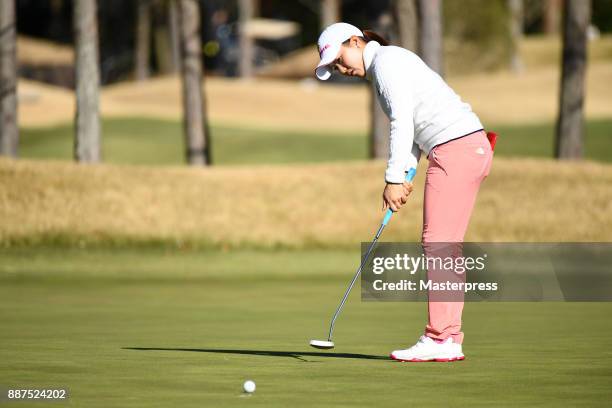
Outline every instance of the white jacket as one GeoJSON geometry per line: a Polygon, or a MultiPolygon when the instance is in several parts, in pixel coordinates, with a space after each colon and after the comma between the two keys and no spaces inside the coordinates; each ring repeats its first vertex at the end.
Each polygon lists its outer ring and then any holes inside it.
{"type": "Polygon", "coordinates": [[[418,163],[422,150],[428,155],[431,149],[437,145],[479,130],[483,129],[481,122],[468,103],[464,102],[444,81],[437,73],[429,68],[417,55],[406,49],[395,46],[381,46],[377,41],[369,41],[364,48],[363,55],[366,77],[374,86],[382,108],[390,120],[390,153],[385,178],[389,183],[400,183],[404,181],[406,171],[418,163]]]}

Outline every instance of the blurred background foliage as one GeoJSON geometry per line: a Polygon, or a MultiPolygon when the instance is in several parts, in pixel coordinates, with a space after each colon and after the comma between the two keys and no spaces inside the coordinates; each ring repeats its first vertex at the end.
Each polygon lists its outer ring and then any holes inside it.
{"type": "MultiPolygon", "coordinates": [[[[494,70],[507,66],[510,58],[510,40],[508,26],[510,19],[506,0],[448,0],[443,2],[446,69],[450,73],[462,73],[474,70],[494,70]],[[472,61],[478,64],[465,63],[472,61]]],[[[135,40],[136,0],[105,0],[99,2],[98,11],[102,84],[106,84],[129,78],[133,71],[135,40]]],[[[236,76],[238,40],[237,24],[238,16],[236,0],[209,0],[200,2],[201,19],[204,23],[201,32],[205,66],[209,73],[225,76],[236,76]]],[[[260,2],[258,16],[265,18],[300,22],[300,32],[294,36],[278,40],[257,40],[256,65],[262,66],[300,48],[314,46],[320,30],[319,0],[267,0],[260,2]]],[[[18,30],[20,34],[66,44],[72,44],[72,0],[19,0],[17,4],[18,30]]],[[[340,13],[343,19],[363,28],[371,27],[380,14],[391,5],[391,0],[343,0],[340,13]]],[[[523,28],[526,35],[537,35],[545,32],[544,0],[524,0],[524,19],[523,28]]],[[[612,32],[612,0],[592,0],[592,24],[601,33],[612,32]]],[[[164,23],[164,0],[159,0],[153,8],[152,21],[154,36],[167,29],[164,23]]],[[[152,53],[151,64],[154,73],[162,68],[159,58],[152,53]]]]}

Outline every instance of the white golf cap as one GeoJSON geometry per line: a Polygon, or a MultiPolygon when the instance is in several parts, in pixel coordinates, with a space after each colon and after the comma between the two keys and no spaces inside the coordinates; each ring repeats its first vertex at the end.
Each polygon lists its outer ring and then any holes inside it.
{"type": "Polygon", "coordinates": [[[319,80],[326,80],[330,78],[332,71],[328,65],[336,59],[341,49],[342,43],[354,35],[363,37],[364,35],[361,30],[350,24],[341,22],[339,23],[335,23],[327,27],[320,35],[318,41],[318,48],[320,57],[320,61],[314,72],[319,80]]]}

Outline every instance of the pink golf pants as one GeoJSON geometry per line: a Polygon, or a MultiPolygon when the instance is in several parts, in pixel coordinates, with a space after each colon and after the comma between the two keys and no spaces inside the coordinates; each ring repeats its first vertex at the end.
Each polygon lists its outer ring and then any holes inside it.
{"type": "MultiPolygon", "coordinates": [[[[466,232],[481,182],[488,176],[492,163],[493,153],[485,131],[482,130],[439,145],[433,148],[428,156],[429,163],[425,180],[422,243],[425,255],[434,250],[434,243],[462,243],[466,232]]],[[[464,302],[462,298],[456,301],[433,301],[430,296],[428,307],[428,323],[424,333],[433,339],[442,340],[452,337],[455,343],[462,343],[461,320],[464,302]]]]}

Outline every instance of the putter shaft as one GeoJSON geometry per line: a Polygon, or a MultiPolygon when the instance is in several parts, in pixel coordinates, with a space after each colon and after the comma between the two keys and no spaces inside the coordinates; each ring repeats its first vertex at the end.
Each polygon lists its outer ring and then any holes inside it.
{"type": "Polygon", "coordinates": [[[360,275],[364,265],[366,264],[370,254],[379,238],[381,233],[385,226],[385,224],[381,224],[378,230],[374,239],[371,243],[366,253],[362,259],[361,263],[356,273],[352,279],[340,303],[335,312],[331,321],[328,338],[328,341],[332,341],[333,330],[334,328],[335,322],[345,303],[357,279],[360,275]]]}
{"type": "MultiPolygon", "coordinates": [[[[378,230],[366,253],[363,257],[360,265],[356,273],[352,279],[343,297],[332,318],[330,325],[328,339],[331,342],[336,319],[339,315],[352,289],[361,273],[363,268],[368,261],[369,257],[385,227],[389,221],[393,213],[392,209],[388,209],[378,230]]],[[[412,168],[407,172],[405,180],[411,182],[416,174],[416,168],[412,168]]]]}

